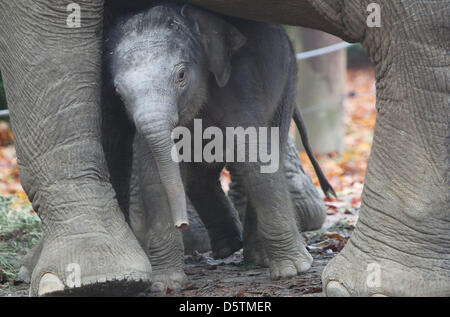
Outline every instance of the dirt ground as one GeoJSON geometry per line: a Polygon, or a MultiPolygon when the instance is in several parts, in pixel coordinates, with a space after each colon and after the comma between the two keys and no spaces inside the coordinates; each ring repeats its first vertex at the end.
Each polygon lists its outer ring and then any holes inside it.
{"type": "MultiPolygon", "coordinates": [[[[354,227],[342,219],[326,230],[317,231],[303,234],[304,239],[308,242],[308,248],[314,259],[312,267],[308,272],[291,279],[275,281],[270,280],[268,269],[244,264],[243,260],[242,251],[236,253],[232,256],[223,260],[213,260],[208,253],[203,254],[197,253],[185,258],[185,271],[189,279],[183,289],[175,291],[170,289],[163,293],[153,293],[149,291],[139,294],[139,296],[154,296],[213,297],[217,296],[244,297],[278,297],[321,296],[322,287],[321,280],[321,273],[328,262],[338,254],[348,239],[354,227]]],[[[0,297],[7,296],[21,297],[28,296],[28,289],[29,285],[4,276],[0,283],[0,297]]],[[[25,250],[20,250],[14,262],[15,269],[19,268],[20,258],[25,254],[25,250]]]]}
{"type": "Polygon", "coordinates": [[[189,281],[186,287],[182,290],[177,292],[169,291],[167,296],[184,296],[188,297],[201,296],[253,297],[281,297],[316,296],[321,296],[322,289],[321,278],[321,274],[325,266],[328,262],[336,254],[319,253],[313,252],[314,260],[312,268],[306,273],[291,279],[276,281],[270,280],[268,269],[264,268],[247,266],[241,263],[242,259],[242,253],[234,255],[232,260],[238,262],[227,264],[208,264],[207,258],[204,255],[194,256],[187,258],[186,271],[189,281]]]}
{"type": "MultiPolygon", "coordinates": [[[[333,258],[334,254],[325,254],[311,253],[314,257],[313,267],[306,273],[293,279],[277,281],[270,281],[268,268],[250,267],[241,263],[243,254],[239,253],[228,259],[233,263],[227,264],[212,264],[206,259],[213,260],[204,255],[190,256],[186,258],[186,264],[185,271],[189,279],[187,284],[182,290],[178,291],[169,290],[165,293],[157,294],[149,292],[139,294],[139,296],[169,296],[192,297],[213,297],[217,296],[244,297],[276,297],[281,296],[285,297],[312,296],[321,296],[322,289],[320,276],[323,269],[330,259],[333,258]]],[[[9,296],[19,297],[28,296],[28,284],[21,283],[17,284],[12,281],[0,285],[0,297],[9,296]]]]}

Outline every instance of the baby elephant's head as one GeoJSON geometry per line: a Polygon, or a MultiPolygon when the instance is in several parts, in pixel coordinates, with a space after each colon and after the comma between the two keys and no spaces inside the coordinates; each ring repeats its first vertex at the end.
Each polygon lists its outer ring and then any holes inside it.
{"type": "Polygon", "coordinates": [[[134,122],[138,132],[146,138],[156,160],[162,182],[166,189],[174,222],[177,227],[183,227],[187,222],[185,195],[178,164],[172,159],[171,152],[173,144],[171,133],[175,126],[183,124],[194,118],[206,101],[210,85],[225,86],[231,77],[231,57],[246,43],[246,38],[233,26],[214,15],[187,5],[182,7],[178,6],[162,5],[154,7],[143,13],[134,16],[119,25],[115,33],[117,41],[113,51],[112,64],[112,71],[114,83],[117,92],[121,97],[130,116],[134,122]]]}

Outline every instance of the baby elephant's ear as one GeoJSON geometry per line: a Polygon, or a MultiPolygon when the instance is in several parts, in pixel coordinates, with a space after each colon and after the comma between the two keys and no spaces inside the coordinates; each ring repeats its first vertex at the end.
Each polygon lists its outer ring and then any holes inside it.
{"type": "Polygon", "coordinates": [[[245,45],[247,39],[237,28],[215,15],[189,5],[185,5],[182,9],[182,15],[186,18],[192,21],[195,27],[194,30],[199,33],[200,38],[205,50],[209,69],[215,76],[218,86],[223,87],[227,84],[231,76],[231,60],[233,56],[239,49],[245,45]]]}

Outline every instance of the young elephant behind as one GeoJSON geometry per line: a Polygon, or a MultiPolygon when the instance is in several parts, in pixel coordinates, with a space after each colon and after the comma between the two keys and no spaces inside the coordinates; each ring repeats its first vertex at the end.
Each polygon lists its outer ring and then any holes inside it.
{"type": "MultiPolygon", "coordinates": [[[[231,173],[242,176],[252,215],[246,216],[244,235],[262,245],[262,249],[251,243],[253,256],[270,265],[271,277],[275,279],[293,276],[310,268],[312,260],[303,243],[296,224],[283,167],[272,169],[270,173],[261,173],[264,167],[260,160],[255,162],[235,161],[237,154],[253,145],[246,138],[236,145],[222,144],[222,156],[213,161],[199,160],[193,163],[185,162],[177,163],[172,157],[174,145],[171,135],[174,128],[182,126],[194,136],[198,133],[194,118],[201,120],[200,133],[220,130],[226,136],[228,127],[257,128],[278,128],[279,136],[266,138],[260,136],[258,145],[271,150],[269,154],[284,157],[289,127],[295,106],[296,60],[291,44],[282,28],[274,25],[222,17],[189,6],[159,5],[128,19],[113,31],[116,40],[111,42],[111,70],[115,88],[137,130],[134,145],[132,193],[130,199],[130,222],[142,244],[147,247],[154,270],[155,279],[170,284],[184,280],[181,235],[172,226],[182,227],[187,224],[185,190],[208,231],[213,251],[219,256],[228,255],[241,247],[241,230],[236,211],[222,190],[219,180],[220,172],[226,164],[231,173]]],[[[195,153],[203,153],[204,143],[197,144],[195,140],[190,140],[195,153]]]]}

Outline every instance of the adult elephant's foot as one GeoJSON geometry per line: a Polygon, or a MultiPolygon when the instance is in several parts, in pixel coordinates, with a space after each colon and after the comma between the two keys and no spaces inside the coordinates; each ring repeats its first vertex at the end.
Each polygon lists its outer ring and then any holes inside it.
{"type": "Polygon", "coordinates": [[[116,202],[112,199],[113,195],[112,189],[104,186],[100,182],[99,186],[77,184],[78,191],[74,191],[73,184],[56,184],[48,190],[50,198],[40,204],[40,215],[43,220],[43,232],[42,249],[31,276],[30,295],[35,296],[57,295],[104,296],[113,296],[136,295],[151,285],[151,267],[149,259],[125,221],[123,215],[116,202]],[[75,192],[85,201],[77,200],[74,204],[66,202],[73,202],[66,196],[75,192]],[[97,197],[107,197],[108,201],[102,201],[97,197]]]}
{"type": "Polygon", "coordinates": [[[187,276],[182,269],[176,270],[167,269],[165,270],[155,270],[153,274],[152,281],[151,291],[158,293],[165,293],[169,289],[174,290],[178,290],[182,288],[186,284],[187,280],[187,276]]]}
{"type": "Polygon", "coordinates": [[[448,269],[448,254],[434,259],[419,256],[413,246],[404,251],[395,250],[377,240],[363,239],[360,232],[355,232],[343,251],[330,262],[325,269],[322,276],[324,294],[331,297],[354,296],[450,296],[450,273],[448,269]],[[381,250],[390,252],[387,254],[381,250]]]}
{"type": "Polygon", "coordinates": [[[113,296],[136,295],[150,285],[151,267],[147,257],[131,237],[125,234],[119,235],[122,239],[110,236],[105,232],[92,232],[68,237],[62,236],[52,241],[43,240],[43,249],[32,275],[30,291],[31,296],[73,295],[88,296],[113,296]]]}
{"type": "Polygon", "coordinates": [[[434,268],[428,268],[430,260],[425,258],[421,259],[406,253],[402,254],[392,255],[392,259],[379,258],[376,254],[362,251],[350,243],[341,253],[328,264],[322,276],[323,282],[323,288],[325,295],[332,297],[340,296],[450,296],[450,283],[449,272],[444,272],[440,271],[445,260],[434,268]],[[410,258],[404,263],[398,263],[399,259],[405,259],[410,258]]]}
{"type": "Polygon", "coordinates": [[[323,289],[326,296],[450,296],[450,262],[448,238],[448,223],[439,219],[432,219],[433,214],[424,219],[420,226],[421,230],[415,230],[414,220],[404,214],[393,217],[370,210],[364,206],[356,229],[342,252],[329,262],[322,275],[323,289]],[[403,222],[396,220],[400,218],[403,222]]]}

